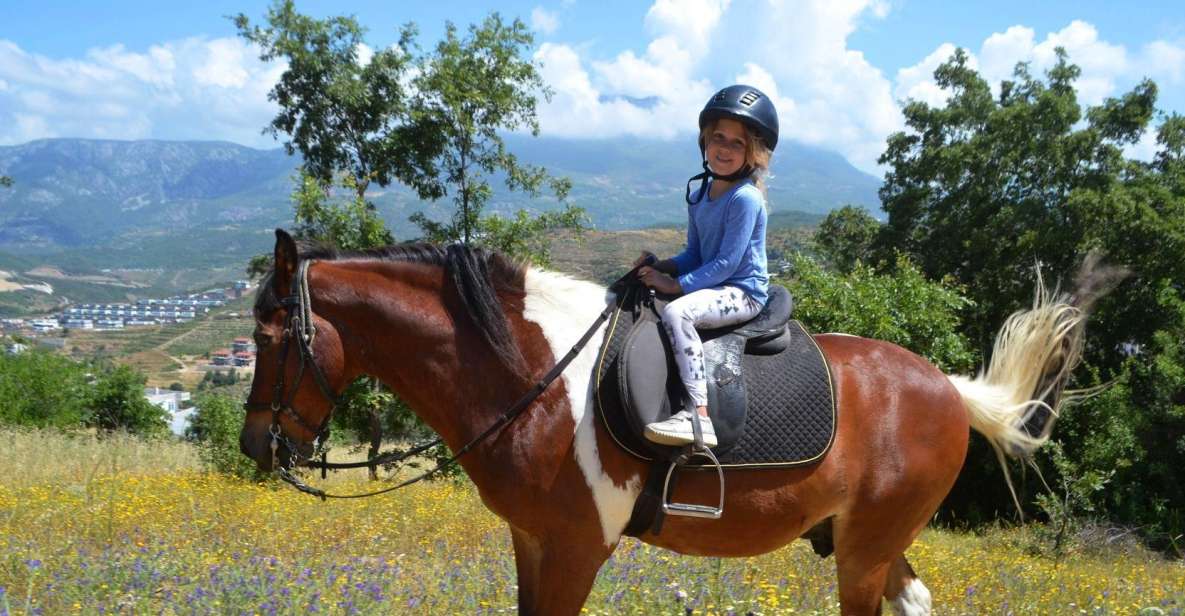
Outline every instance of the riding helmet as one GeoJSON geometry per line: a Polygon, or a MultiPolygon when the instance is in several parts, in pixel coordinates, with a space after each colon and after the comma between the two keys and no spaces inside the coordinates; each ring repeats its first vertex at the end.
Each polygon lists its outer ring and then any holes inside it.
{"type": "MultiPolygon", "coordinates": [[[[711,97],[699,115],[699,124],[701,131],[710,122],[723,117],[733,118],[754,129],[772,152],[775,148],[778,140],[779,128],[777,114],[772,101],[763,93],[755,87],[738,84],[724,88],[711,97]]],[[[706,145],[701,143],[701,149],[706,145]]]]}

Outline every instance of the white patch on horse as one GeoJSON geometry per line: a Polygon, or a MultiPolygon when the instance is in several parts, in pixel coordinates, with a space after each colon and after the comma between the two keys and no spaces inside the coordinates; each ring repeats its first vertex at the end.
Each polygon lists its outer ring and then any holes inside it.
{"type": "Polygon", "coordinates": [[[924,584],[919,579],[914,578],[891,603],[895,612],[902,616],[928,616],[932,610],[931,594],[924,584]]]}
{"type": "MultiPolygon", "coordinates": [[[[569,404],[575,425],[575,453],[577,462],[591,490],[601,523],[605,544],[610,547],[618,541],[628,521],[640,488],[640,476],[631,477],[624,486],[619,486],[602,468],[596,440],[592,376],[605,329],[603,324],[562,374],[569,398],[569,404]]],[[[607,293],[603,287],[551,272],[530,268],[525,276],[524,318],[539,325],[550,346],[554,357],[561,358],[567,353],[607,304],[607,293]]]]}

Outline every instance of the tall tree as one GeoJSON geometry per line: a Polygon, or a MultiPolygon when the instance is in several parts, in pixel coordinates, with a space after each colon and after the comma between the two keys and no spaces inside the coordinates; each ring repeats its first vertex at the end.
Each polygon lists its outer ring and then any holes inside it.
{"type": "Polygon", "coordinates": [[[851,272],[858,263],[869,264],[872,258],[874,243],[881,224],[863,208],[852,205],[846,205],[839,209],[831,211],[820,224],[812,239],[815,246],[828,262],[844,273],[851,272]]]}
{"type": "Polygon", "coordinates": [[[101,374],[93,385],[88,405],[90,413],[87,424],[103,430],[122,430],[144,435],[160,435],[168,432],[168,412],[148,401],[143,392],[147,376],[130,367],[124,365],[102,366],[101,374]]]}
{"type": "Polygon", "coordinates": [[[356,194],[362,199],[372,182],[384,187],[395,181],[411,187],[423,198],[436,198],[444,194],[434,163],[442,146],[440,132],[414,110],[407,85],[413,62],[415,27],[409,23],[400,30],[399,44],[375,51],[367,58],[360,57],[365,31],[353,17],[339,16],[321,20],[298,13],[291,0],[276,2],[268,11],[266,26],[252,25],[248,17],[240,13],[233,19],[241,37],[259,46],[261,60],[286,62],[287,67],[268,96],[281,108],[264,132],[288,137],[284,144],[289,154],[301,152],[304,171],[325,186],[333,185],[335,174],[350,173],[356,194]]]}
{"type": "Polygon", "coordinates": [[[457,209],[448,223],[434,222],[421,213],[411,217],[431,240],[487,243],[506,249],[527,248],[515,240],[524,237],[543,237],[546,232],[559,228],[582,228],[583,211],[568,205],[562,212],[538,216],[533,227],[481,215],[492,194],[488,178],[492,173],[504,174],[507,187],[537,196],[546,183],[561,203],[571,189],[569,180],[550,177],[544,168],[523,164],[506,147],[499,131],[527,128],[535,136],[539,130],[536,109],[537,94],[550,98],[550,91],[543,83],[535,63],[525,56],[534,38],[520,19],[507,23],[495,12],[478,25],[471,25],[463,38],[452,23],[447,24],[444,38],[423,60],[415,83],[423,109],[442,133],[444,146],[436,161],[451,192],[457,209]]]}
{"type": "MultiPolygon", "coordinates": [[[[1126,93],[1083,111],[1074,86],[1080,71],[1059,48],[1057,63],[1040,79],[1019,63],[1011,80],[1001,83],[997,94],[970,66],[962,49],[936,70],[935,79],[950,95],[943,106],[911,101],[905,108],[906,130],[891,136],[880,162],[890,167],[880,196],[889,218],[876,237],[879,251],[904,251],[932,280],[951,275],[974,302],[963,330],[986,355],[996,326],[1011,312],[1029,303],[1039,267],[1046,280],[1067,282],[1086,251],[1101,248],[1109,262],[1128,267],[1132,275],[1100,303],[1090,325],[1085,363],[1079,374],[1079,385],[1116,382],[1113,391],[1065,412],[1054,437],[1064,439],[1066,458],[1082,465],[1080,472],[1117,471],[1108,489],[1099,493],[1105,513],[1154,533],[1179,533],[1185,530],[1185,514],[1164,514],[1185,509],[1185,491],[1170,470],[1185,466],[1185,355],[1180,346],[1185,333],[1185,184],[1181,180],[1185,122],[1175,115],[1160,124],[1159,153],[1151,164],[1126,159],[1123,148],[1139,140],[1155,118],[1156,84],[1145,80],[1126,93]]],[[[993,478],[995,462],[987,447],[976,441],[960,479],[947,502],[961,520],[987,514],[1009,499],[993,478]]]]}

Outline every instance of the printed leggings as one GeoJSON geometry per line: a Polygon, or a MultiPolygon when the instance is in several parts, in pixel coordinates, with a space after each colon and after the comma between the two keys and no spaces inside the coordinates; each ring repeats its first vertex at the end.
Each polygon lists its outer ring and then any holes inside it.
{"type": "Polygon", "coordinates": [[[707,383],[704,364],[702,343],[696,328],[712,329],[742,323],[755,317],[764,307],[742,290],[728,285],[696,291],[673,300],[662,310],[662,319],[670,340],[681,378],[694,406],[707,406],[707,383]]]}

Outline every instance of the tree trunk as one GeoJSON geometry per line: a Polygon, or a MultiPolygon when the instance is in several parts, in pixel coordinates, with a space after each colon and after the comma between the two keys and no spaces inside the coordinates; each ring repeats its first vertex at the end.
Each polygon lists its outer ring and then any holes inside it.
{"type": "MultiPolygon", "coordinates": [[[[373,459],[379,455],[383,433],[381,418],[381,410],[372,406],[368,411],[369,418],[370,438],[370,447],[368,453],[368,458],[373,459]]],[[[369,465],[369,479],[373,481],[378,481],[377,469],[377,465],[369,465]]],[[[372,388],[377,391],[381,386],[377,379],[371,379],[372,388]]]]}

